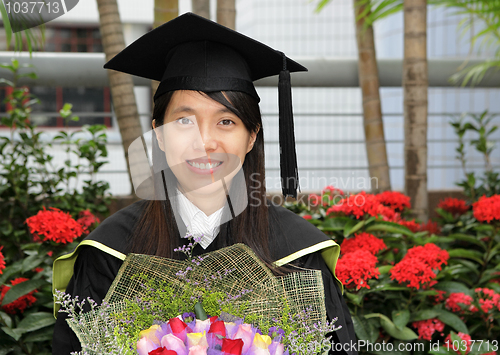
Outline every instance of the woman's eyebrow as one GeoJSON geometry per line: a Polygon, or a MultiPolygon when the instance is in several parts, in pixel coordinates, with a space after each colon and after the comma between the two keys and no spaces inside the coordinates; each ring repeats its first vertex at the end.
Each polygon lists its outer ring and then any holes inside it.
{"type": "Polygon", "coordinates": [[[188,106],[181,106],[179,107],[178,107],[172,111],[172,114],[183,112],[190,113],[194,113],[194,109],[188,106]]]}

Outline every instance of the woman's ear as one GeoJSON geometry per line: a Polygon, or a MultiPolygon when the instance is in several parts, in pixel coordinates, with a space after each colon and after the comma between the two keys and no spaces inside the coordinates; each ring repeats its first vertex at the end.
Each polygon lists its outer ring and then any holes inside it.
{"type": "Polygon", "coordinates": [[[250,133],[250,137],[249,144],[247,149],[247,153],[251,151],[252,150],[256,140],[258,133],[260,130],[260,125],[256,130],[250,133]]]}
{"type": "Polygon", "coordinates": [[[157,127],[156,124],[155,120],[154,121],[153,119],[152,124],[158,143],[159,147],[162,151],[166,151],[164,149],[164,139],[162,126],[157,127]]]}

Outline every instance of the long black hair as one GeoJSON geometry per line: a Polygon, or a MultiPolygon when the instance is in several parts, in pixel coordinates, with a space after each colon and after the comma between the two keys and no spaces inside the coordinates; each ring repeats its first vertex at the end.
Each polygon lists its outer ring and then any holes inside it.
{"type": "MultiPolygon", "coordinates": [[[[247,94],[239,92],[226,91],[224,92],[199,92],[203,95],[221,104],[238,116],[250,133],[257,132],[256,140],[251,151],[247,153],[242,167],[248,204],[243,212],[221,226],[219,235],[214,242],[218,249],[235,243],[243,243],[247,245],[267,264],[272,263],[269,246],[269,229],[268,210],[266,202],[264,144],[261,113],[257,100],[247,94]]],[[[144,211],[128,244],[128,252],[147,254],[173,258],[181,257],[173,250],[181,244],[180,235],[175,219],[176,209],[166,195],[163,199],[154,199],[147,202],[144,211]]],[[[155,102],[153,113],[153,118],[156,127],[163,125],[164,116],[174,92],[169,92],[159,97],[155,102]]],[[[167,169],[160,174],[154,174],[155,190],[167,194],[165,183],[176,180],[171,179],[172,175],[164,176],[173,173],[167,169]]],[[[153,164],[166,164],[165,154],[159,150],[158,144],[153,142],[153,164]]]]}

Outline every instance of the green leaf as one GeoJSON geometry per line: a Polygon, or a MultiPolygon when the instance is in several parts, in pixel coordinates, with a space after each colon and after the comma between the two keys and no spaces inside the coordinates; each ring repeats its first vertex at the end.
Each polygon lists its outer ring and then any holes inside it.
{"type": "Polygon", "coordinates": [[[361,306],[361,302],[363,297],[363,295],[358,293],[357,294],[346,291],[345,290],[344,296],[345,296],[355,304],[359,306],[361,306]]]}
{"type": "Polygon", "coordinates": [[[415,313],[413,313],[411,318],[412,322],[436,318],[439,313],[433,309],[426,309],[415,313]]]}
{"type": "Polygon", "coordinates": [[[21,322],[17,326],[16,330],[20,330],[24,333],[31,332],[51,325],[55,323],[55,319],[52,313],[45,312],[35,312],[37,313],[32,313],[23,318],[21,322]]]}
{"type": "Polygon", "coordinates": [[[6,325],[7,327],[11,328],[12,326],[12,320],[9,315],[5,313],[0,311],[0,316],[2,323],[6,325]]]}
{"type": "Polygon", "coordinates": [[[484,249],[486,249],[486,247],[485,243],[479,240],[475,237],[470,235],[458,233],[453,234],[449,235],[450,238],[456,239],[469,242],[477,245],[483,248],[484,249]]]}
{"type": "Polygon", "coordinates": [[[32,255],[23,260],[22,267],[22,271],[23,273],[29,271],[30,271],[37,267],[42,263],[43,263],[44,259],[38,255],[32,255]]]}
{"type": "Polygon", "coordinates": [[[330,218],[324,221],[318,228],[322,230],[329,231],[339,231],[343,230],[345,225],[350,221],[352,221],[350,218],[346,217],[333,217],[335,218],[330,218]]]}
{"type": "Polygon", "coordinates": [[[378,269],[381,275],[386,274],[388,274],[390,270],[391,270],[393,266],[391,265],[383,265],[385,266],[380,266],[378,269]]]}
{"type": "Polygon", "coordinates": [[[460,249],[453,249],[448,252],[451,259],[452,258],[465,258],[470,259],[476,261],[482,265],[484,264],[483,257],[483,253],[479,252],[480,251],[472,250],[462,249],[458,248],[460,249]]]}
{"type": "MultiPolygon", "coordinates": [[[[375,219],[370,219],[372,220],[361,221],[359,222],[351,228],[348,232],[349,235],[355,233],[363,227],[368,224],[375,219]]],[[[344,231],[344,236],[348,236],[345,233],[344,231]]]]}
{"type": "Polygon", "coordinates": [[[355,332],[358,339],[368,341],[374,344],[378,337],[379,333],[377,328],[373,324],[373,323],[368,320],[358,316],[353,316],[352,319],[355,332]]]}
{"type": "Polygon", "coordinates": [[[38,342],[51,341],[53,338],[54,329],[51,327],[46,327],[44,328],[33,332],[24,337],[23,340],[25,343],[32,342],[38,342]]]}
{"type": "Polygon", "coordinates": [[[194,312],[196,316],[196,319],[202,320],[202,321],[207,319],[208,318],[206,313],[201,303],[199,302],[197,302],[194,307],[194,312]]]}
{"type": "Polygon", "coordinates": [[[2,305],[6,305],[36,289],[46,284],[48,282],[40,279],[38,280],[30,280],[23,282],[11,287],[4,297],[2,301],[2,305]]]}
{"type": "Polygon", "coordinates": [[[366,232],[377,232],[377,231],[389,233],[394,233],[406,235],[412,237],[414,236],[414,233],[412,232],[407,228],[396,223],[381,221],[377,221],[377,222],[373,224],[366,228],[366,232]]]}
{"type": "Polygon", "coordinates": [[[429,354],[438,355],[457,355],[457,353],[443,346],[439,346],[439,342],[435,342],[437,343],[431,343],[431,348],[429,352],[429,354]],[[433,345],[438,345],[436,346],[433,345]]]}
{"type": "Polygon", "coordinates": [[[474,292],[462,283],[451,281],[443,281],[436,284],[434,288],[440,290],[445,291],[449,293],[464,293],[472,297],[474,294],[474,292]]]}
{"type": "Polygon", "coordinates": [[[394,310],[392,312],[392,320],[397,329],[402,330],[406,325],[410,319],[410,311],[408,310],[402,310],[398,311],[394,310]]]}
{"type": "Polygon", "coordinates": [[[414,331],[407,327],[405,327],[401,330],[397,328],[395,324],[386,316],[382,314],[378,313],[372,313],[374,314],[365,315],[365,318],[379,317],[381,325],[385,330],[388,334],[397,339],[402,340],[413,340],[418,338],[414,331]]]}
{"type": "Polygon", "coordinates": [[[346,223],[344,227],[343,232],[344,237],[348,237],[350,233],[350,232],[358,223],[354,220],[348,220],[350,221],[346,223]]]}
{"type": "Polygon", "coordinates": [[[13,329],[5,327],[1,327],[0,329],[2,329],[5,333],[13,338],[17,341],[20,339],[23,333],[16,329],[13,329]]]}
{"type": "Polygon", "coordinates": [[[463,321],[456,315],[452,313],[442,309],[436,308],[433,309],[438,312],[437,318],[457,331],[462,333],[469,334],[469,331],[467,327],[463,321]]]}

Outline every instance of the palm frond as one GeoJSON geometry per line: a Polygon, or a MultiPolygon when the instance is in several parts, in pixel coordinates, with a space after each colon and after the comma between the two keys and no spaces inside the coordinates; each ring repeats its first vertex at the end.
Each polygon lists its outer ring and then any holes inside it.
{"type": "Polygon", "coordinates": [[[459,84],[462,86],[466,86],[470,82],[471,87],[476,85],[483,80],[487,73],[492,74],[495,72],[500,70],[500,60],[489,60],[479,64],[473,66],[467,67],[455,74],[450,78],[450,82],[454,84],[459,84]]]}

